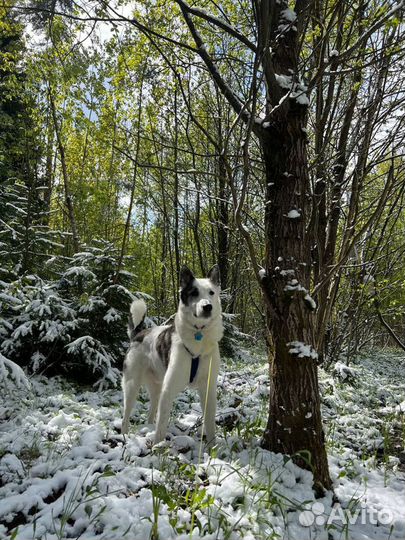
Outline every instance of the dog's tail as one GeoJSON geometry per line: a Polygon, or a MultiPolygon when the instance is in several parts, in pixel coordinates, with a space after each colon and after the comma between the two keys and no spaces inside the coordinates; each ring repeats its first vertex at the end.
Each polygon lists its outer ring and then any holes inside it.
{"type": "Polygon", "coordinates": [[[138,333],[143,329],[144,323],[147,307],[143,299],[137,299],[132,302],[130,309],[130,314],[128,322],[128,332],[129,338],[133,341],[138,333]]]}

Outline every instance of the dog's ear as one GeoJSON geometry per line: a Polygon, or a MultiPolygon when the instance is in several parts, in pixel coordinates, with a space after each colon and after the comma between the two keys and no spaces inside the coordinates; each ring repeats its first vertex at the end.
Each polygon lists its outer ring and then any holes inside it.
{"type": "Polygon", "coordinates": [[[190,269],[186,266],[185,265],[181,268],[180,275],[180,287],[183,289],[187,287],[190,283],[194,281],[194,276],[190,269]]]}
{"type": "Polygon", "coordinates": [[[219,287],[220,285],[220,272],[219,267],[217,264],[213,266],[208,273],[207,277],[210,279],[213,284],[219,287]]]}

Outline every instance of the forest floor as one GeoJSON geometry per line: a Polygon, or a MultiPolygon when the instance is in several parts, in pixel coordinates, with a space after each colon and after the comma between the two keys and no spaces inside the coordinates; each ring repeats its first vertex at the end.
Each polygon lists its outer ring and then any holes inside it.
{"type": "Polygon", "coordinates": [[[211,456],[202,452],[196,432],[201,413],[192,391],[187,391],[176,400],[170,442],[151,451],[150,440],[154,427],[145,425],[148,403],[145,395],[134,415],[131,431],[125,445],[119,431],[121,412],[121,393],[117,389],[99,392],[75,386],[59,378],[32,377],[30,393],[10,389],[3,397],[0,414],[0,538],[49,540],[62,538],[152,540],[203,538],[207,540],[268,539],[403,539],[405,535],[405,482],[404,449],[405,417],[405,357],[391,352],[359,358],[351,371],[338,364],[333,375],[322,372],[320,376],[331,473],[334,481],[334,492],[316,500],[311,485],[311,473],[298,468],[288,458],[259,449],[259,438],[266,420],[268,393],[268,370],[264,356],[244,354],[236,361],[224,360],[219,382],[218,447],[211,456]]]}

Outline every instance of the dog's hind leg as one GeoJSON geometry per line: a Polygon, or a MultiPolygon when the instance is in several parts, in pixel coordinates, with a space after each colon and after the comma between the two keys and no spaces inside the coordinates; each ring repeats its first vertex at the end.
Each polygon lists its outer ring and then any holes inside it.
{"type": "Polygon", "coordinates": [[[125,376],[123,381],[124,403],[124,409],[121,433],[127,435],[129,427],[129,420],[131,412],[137,400],[137,399],[141,384],[140,381],[136,381],[133,379],[126,379],[125,376]]]}
{"type": "Polygon", "coordinates": [[[129,420],[131,412],[137,400],[140,388],[143,383],[144,368],[142,359],[134,355],[132,357],[128,356],[124,365],[124,373],[122,383],[124,402],[124,409],[121,433],[126,434],[128,433],[129,425],[129,420]]]}
{"type": "Polygon", "coordinates": [[[161,392],[162,384],[153,380],[151,376],[146,376],[145,382],[147,387],[150,398],[150,407],[148,419],[148,424],[153,424],[155,421],[159,400],[161,392]]]}

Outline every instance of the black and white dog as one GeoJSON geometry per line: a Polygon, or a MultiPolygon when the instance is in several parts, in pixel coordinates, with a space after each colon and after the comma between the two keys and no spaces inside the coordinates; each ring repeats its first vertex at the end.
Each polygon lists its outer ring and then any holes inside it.
{"type": "Polygon", "coordinates": [[[215,442],[215,426],[217,381],[220,359],[218,343],[223,335],[223,329],[220,296],[220,279],[218,266],[214,266],[205,279],[196,279],[191,271],[186,267],[181,270],[180,279],[180,302],[173,324],[144,329],[146,306],[144,300],[135,300],[130,307],[129,331],[131,346],[125,360],[122,385],[124,396],[124,412],[122,426],[122,434],[128,433],[130,415],[138,396],[141,385],[146,385],[150,396],[150,409],[148,422],[153,423],[157,414],[155,437],[155,445],[165,438],[173,401],[176,396],[189,385],[198,389],[202,410],[205,414],[204,423],[207,441],[210,448],[215,442]]]}

